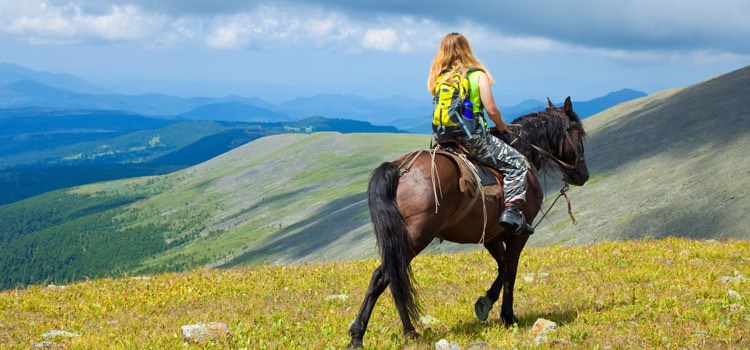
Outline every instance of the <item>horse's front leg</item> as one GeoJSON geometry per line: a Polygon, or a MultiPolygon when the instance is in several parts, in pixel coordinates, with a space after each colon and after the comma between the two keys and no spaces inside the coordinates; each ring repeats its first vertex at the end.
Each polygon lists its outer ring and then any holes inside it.
{"type": "Polygon", "coordinates": [[[504,323],[509,326],[518,322],[513,310],[514,296],[514,286],[517,274],[517,269],[519,262],[521,252],[525,244],[528,239],[528,235],[523,235],[519,236],[515,236],[506,244],[505,259],[505,271],[503,275],[503,298],[501,308],[501,317],[504,323]]]}
{"type": "Polygon", "coordinates": [[[367,325],[375,304],[377,300],[387,287],[389,282],[385,275],[382,273],[382,264],[374,271],[362,305],[358,314],[355,320],[350,327],[349,332],[351,336],[351,340],[346,349],[358,349],[363,347],[363,337],[366,331],[367,325]]]}
{"type": "Polygon", "coordinates": [[[497,262],[497,268],[498,274],[491,287],[484,296],[478,298],[475,304],[475,313],[478,319],[484,322],[488,317],[493,305],[498,299],[503,286],[503,277],[505,273],[504,254],[505,249],[501,240],[492,242],[485,242],[484,246],[497,262]]]}

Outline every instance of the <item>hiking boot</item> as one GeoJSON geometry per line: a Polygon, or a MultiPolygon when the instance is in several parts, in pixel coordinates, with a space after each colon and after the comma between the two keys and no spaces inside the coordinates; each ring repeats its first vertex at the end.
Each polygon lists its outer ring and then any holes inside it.
{"type": "Polygon", "coordinates": [[[534,227],[529,224],[524,221],[524,223],[513,233],[517,235],[524,234],[530,235],[535,232],[534,227]]]}
{"type": "Polygon", "coordinates": [[[533,227],[528,224],[525,219],[518,204],[513,203],[508,205],[507,205],[501,215],[500,224],[503,227],[508,228],[514,231],[513,233],[517,235],[520,234],[529,234],[529,235],[534,233],[533,227]]]}

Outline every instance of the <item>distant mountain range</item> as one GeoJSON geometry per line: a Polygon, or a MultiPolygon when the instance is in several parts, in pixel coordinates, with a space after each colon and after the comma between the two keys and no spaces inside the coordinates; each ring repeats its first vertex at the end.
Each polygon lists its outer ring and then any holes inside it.
{"type": "MultiPolygon", "coordinates": [[[[338,94],[324,94],[308,97],[300,97],[278,104],[273,104],[258,98],[250,98],[238,96],[229,96],[222,98],[209,98],[203,97],[185,98],[154,93],[137,95],[118,94],[70,75],[34,71],[17,65],[0,63],[0,108],[50,108],[59,109],[114,110],[173,119],[255,122],[278,122],[298,120],[314,116],[365,121],[375,125],[390,125],[409,132],[430,133],[429,122],[432,102],[427,98],[421,100],[400,96],[376,99],[370,99],[358,96],[338,94]]],[[[588,101],[576,101],[581,117],[585,118],[622,102],[645,96],[643,92],[625,89],[588,101]]],[[[509,121],[524,114],[537,111],[547,106],[544,100],[530,99],[513,106],[501,106],[505,119],[509,121]]]]}

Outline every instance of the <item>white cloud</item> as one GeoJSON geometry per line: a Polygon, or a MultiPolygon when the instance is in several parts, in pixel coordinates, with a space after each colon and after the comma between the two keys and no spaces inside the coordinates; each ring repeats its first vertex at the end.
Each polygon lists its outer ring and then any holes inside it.
{"type": "Polygon", "coordinates": [[[205,37],[204,41],[207,47],[218,49],[233,49],[240,48],[246,45],[250,42],[250,36],[254,29],[250,19],[246,16],[242,15],[238,15],[227,19],[226,23],[210,30],[205,37]]]}
{"type": "Polygon", "coordinates": [[[42,1],[38,2],[0,3],[0,35],[10,36],[36,44],[61,44],[93,42],[103,41],[108,42],[134,41],[149,38],[156,32],[160,32],[167,23],[167,18],[161,15],[145,13],[135,6],[129,5],[114,5],[108,8],[106,12],[100,13],[88,13],[78,6],[71,4],[60,6],[54,6],[42,1]]]}
{"type": "Polygon", "coordinates": [[[393,51],[397,47],[399,39],[398,36],[394,30],[390,28],[384,28],[380,29],[370,29],[366,31],[361,41],[363,48],[381,51],[393,51]]]}
{"type": "Polygon", "coordinates": [[[168,22],[167,18],[158,14],[144,13],[139,9],[131,5],[125,5],[123,6],[113,5],[109,12],[101,15],[85,14],[78,11],[75,16],[71,19],[73,26],[77,28],[81,36],[90,37],[100,39],[107,41],[133,41],[152,37],[154,33],[161,31],[168,22]]]}

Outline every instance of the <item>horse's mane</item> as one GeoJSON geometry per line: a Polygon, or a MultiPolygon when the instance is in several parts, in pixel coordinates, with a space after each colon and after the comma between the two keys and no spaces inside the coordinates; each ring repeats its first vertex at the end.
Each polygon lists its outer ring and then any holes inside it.
{"type": "Polygon", "coordinates": [[[542,111],[528,114],[517,118],[511,122],[510,129],[520,134],[522,138],[528,142],[517,140],[513,145],[516,149],[527,157],[531,164],[538,168],[542,167],[543,162],[548,159],[540,153],[532,148],[529,143],[536,145],[542,149],[555,150],[558,148],[565,136],[568,126],[578,129],[582,138],[586,136],[579,116],[573,111],[571,119],[561,110],[548,108],[542,111]],[[571,124],[566,125],[569,119],[571,124]]]}

